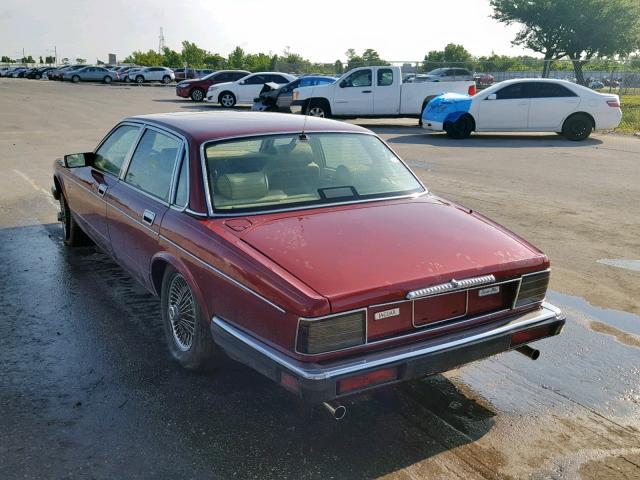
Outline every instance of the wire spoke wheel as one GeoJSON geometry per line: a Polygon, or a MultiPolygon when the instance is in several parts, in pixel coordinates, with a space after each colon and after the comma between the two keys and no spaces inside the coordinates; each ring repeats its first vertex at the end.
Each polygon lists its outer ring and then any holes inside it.
{"type": "Polygon", "coordinates": [[[191,289],[182,275],[176,273],[171,280],[169,286],[169,293],[167,314],[170,322],[174,340],[177,346],[183,351],[188,351],[193,345],[194,334],[196,325],[196,310],[195,301],[191,289]]]}

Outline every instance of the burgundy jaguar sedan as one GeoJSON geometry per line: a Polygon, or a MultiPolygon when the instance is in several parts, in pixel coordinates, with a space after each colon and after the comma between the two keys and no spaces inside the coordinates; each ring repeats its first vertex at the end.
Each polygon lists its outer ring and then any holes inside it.
{"type": "Polygon", "coordinates": [[[73,246],[88,237],[159,298],[170,352],[185,368],[198,369],[218,350],[264,374],[301,398],[322,402],[443,371],[508,350],[518,350],[535,359],[538,353],[528,343],[558,334],[566,321],[558,309],[544,301],[550,275],[548,258],[531,244],[480,214],[430,193],[398,156],[375,134],[359,126],[313,117],[245,112],[155,114],[128,118],[114,127],[93,152],[69,155],[55,163],[53,194],[60,203],[65,244],[73,246]]]}
{"type": "Polygon", "coordinates": [[[176,85],[176,95],[183,98],[190,98],[194,101],[198,102],[203,101],[210,86],[221,83],[228,82],[233,82],[242,78],[250,74],[250,72],[241,70],[221,70],[209,74],[201,78],[184,79],[176,85]]]}

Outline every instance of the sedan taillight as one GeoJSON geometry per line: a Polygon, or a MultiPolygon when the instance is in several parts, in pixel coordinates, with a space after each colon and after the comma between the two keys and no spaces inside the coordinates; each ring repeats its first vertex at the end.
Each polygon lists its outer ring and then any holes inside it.
{"type": "Polygon", "coordinates": [[[610,107],[616,108],[620,108],[621,106],[619,100],[608,100],[607,103],[610,107]]]}
{"type": "Polygon", "coordinates": [[[364,310],[344,314],[340,314],[318,319],[300,319],[298,329],[296,344],[296,352],[304,354],[318,354],[336,351],[355,346],[364,344],[366,339],[365,331],[366,327],[366,314],[364,310]]]}
{"type": "Polygon", "coordinates": [[[516,301],[514,305],[515,308],[542,302],[545,298],[550,276],[550,271],[546,271],[523,275],[521,281],[516,301]]]}
{"type": "Polygon", "coordinates": [[[475,82],[473,85],[469,86],[468,91],[468,95],[470,96],[474,96],[476,93],[476,87],[475,82]]]}

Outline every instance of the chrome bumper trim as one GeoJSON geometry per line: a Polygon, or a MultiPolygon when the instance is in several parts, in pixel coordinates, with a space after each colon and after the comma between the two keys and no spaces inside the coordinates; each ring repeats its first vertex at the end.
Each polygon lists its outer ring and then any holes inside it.
{"type": "Polygon", "coordinates": [[[330,365],[322,365],[297,361],[255,339],[219,317],[214,316],[212,320],[212,326],[220,329],[259,353],[304,379],[319,381],[356,373],[374,368],[409,360],[448,349],[475,343],[498,335],[528,327],[551,320],[560,320],[564,319],[562,312],[556,307],[548,303],[544,302],[538,310],[514,316],[511,322],[496,328],[437,344],[438,339],[429,339],[418,344],[406,345],[379,352],[366,352],[359,358],[340,361],[330,365]]]}

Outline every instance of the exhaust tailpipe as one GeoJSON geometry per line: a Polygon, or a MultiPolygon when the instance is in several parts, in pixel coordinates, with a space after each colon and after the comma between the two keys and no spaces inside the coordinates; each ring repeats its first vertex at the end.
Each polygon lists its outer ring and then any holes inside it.
{"type": "Polygon", "coordinates": [[[540,355],[540,351],[531,347],[527,345],[518,346],[515,350],[533,360],[534,360],[538,359],[540,355]]]}
{"type": "Polygon", "coordinates": [[[332,402],[323,402],[323,406],[328,410],[335,420],[340,420],[344,418],[346,414],[346,407],[343,405],[336,404],[332,402]]]}

